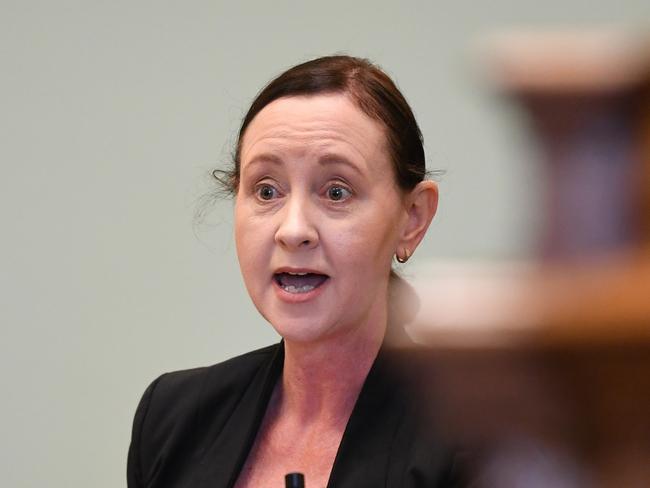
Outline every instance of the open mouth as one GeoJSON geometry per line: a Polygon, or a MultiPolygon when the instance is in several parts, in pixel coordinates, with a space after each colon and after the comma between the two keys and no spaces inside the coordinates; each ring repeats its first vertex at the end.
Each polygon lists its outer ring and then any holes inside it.
{"type": "Polygon", "coordinates": [[[286,292],[296,294],[307,293],[321,286],[329,277],[326,275],[308,272],[301,273],[282,272],[280,273],[275,273],[273,277],[276,283],[286,292]]]}

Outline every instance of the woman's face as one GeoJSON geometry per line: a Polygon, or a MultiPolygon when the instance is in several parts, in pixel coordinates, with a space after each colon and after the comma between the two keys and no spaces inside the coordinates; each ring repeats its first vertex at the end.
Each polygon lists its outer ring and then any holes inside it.
{"type": "Polygon", "coordinates": [[[245,284],[257,309],[285,339],[304,342],[315,341],[365,330],[383,331],[386,321],[386,300],[391,260],[398,247],[400,235],[408,219],[403,196],[396,184],[383,127],[365,114],[343,93],[313,96],[281,98],[266,106],[254,119],[245,132],[240,153],[240,180],[235,207],[235,231],[238,256],[245,284]]]}

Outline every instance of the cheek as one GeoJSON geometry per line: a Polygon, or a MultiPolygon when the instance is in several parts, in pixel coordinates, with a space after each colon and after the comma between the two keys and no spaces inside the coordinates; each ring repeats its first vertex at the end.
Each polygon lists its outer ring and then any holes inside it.
{"type": "Polygon", "coordinates": [[[240,262],[242,265],[244,259],[248,255],[244,252],[245,242],[245,237],[247,233],[247,221],[239,204],[236,204],[235,209],[234,233],[237,255],[240,262]]]}
{"type": "Polygon", "coordinates": [[[236,250],[242,274],[246,282],[248,283],[251,272],[255,269],[257,260],[263,259],[263,252],[262,246],[264,241],[261,237],[265,231],[261,228],[264,222],[257,222],[250,214],[244,205],[236,204],[235,209],[235,216],[234,229],[236,250]]]}
{"type": "Polygon", "coordinates": [[[382,276],[390,271],[391,261],[397,243],[398,229],[398,219],[388,211],[384,212],[374,211],[359,216],[352,222],[348,222],[344,227],[333,233],[337,237],[331,240],[332,246],[347,266],[358,274],[382,276]]]}

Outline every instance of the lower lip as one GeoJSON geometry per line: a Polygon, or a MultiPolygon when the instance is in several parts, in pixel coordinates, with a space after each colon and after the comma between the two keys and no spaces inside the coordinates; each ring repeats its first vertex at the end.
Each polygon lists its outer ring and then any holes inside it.
{"type": "Polygon", "coordinates": [[[314,299],[322,293],[324,288],[328,285],[330,278],[328,277],[321,285],[307,292],[299,293],[290,293],[280,286],[275,279],[272,279],[273,285],[277,295],[283,301],[289,303],[303,303],[314,299]]]}

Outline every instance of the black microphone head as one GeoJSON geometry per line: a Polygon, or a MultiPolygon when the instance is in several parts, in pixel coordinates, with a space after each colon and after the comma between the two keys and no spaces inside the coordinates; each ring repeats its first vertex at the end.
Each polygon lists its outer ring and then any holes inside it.
{"type": "Polygon", "coordinates": [[[297,473],[288,473],[285,477],[285,488],[304,488],[305,484],[304,483],[304,474],[295,472],[297,473]]]}

